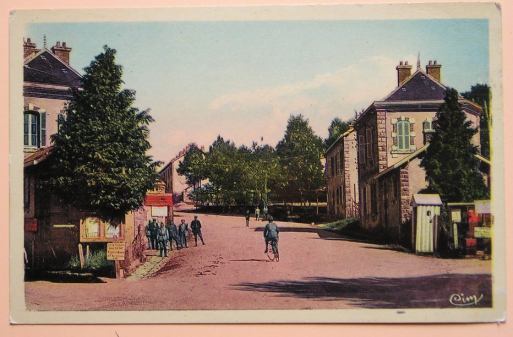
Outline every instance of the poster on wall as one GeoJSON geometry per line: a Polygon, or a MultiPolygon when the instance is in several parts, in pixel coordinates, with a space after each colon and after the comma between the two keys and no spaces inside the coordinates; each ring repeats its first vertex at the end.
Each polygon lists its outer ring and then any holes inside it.
{"type": "Polygon", "coordinates": [[[168,207],[166,206],[151,206],[151,213],[152,217],[166,217],[168,214],[168,207]]]}

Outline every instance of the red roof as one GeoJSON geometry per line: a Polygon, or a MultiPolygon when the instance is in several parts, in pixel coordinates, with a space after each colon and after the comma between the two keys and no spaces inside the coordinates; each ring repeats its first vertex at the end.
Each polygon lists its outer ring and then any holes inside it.
{"type": "Polygon", "coordinates": [[[53,146],[48,146],[50,147],[46,147],[38,149],[34,152],[29,155],[25,158],[24,159],[24,167],[29,167],[35,165],[36,165],[47,159],[53,150],[53,146]]]}

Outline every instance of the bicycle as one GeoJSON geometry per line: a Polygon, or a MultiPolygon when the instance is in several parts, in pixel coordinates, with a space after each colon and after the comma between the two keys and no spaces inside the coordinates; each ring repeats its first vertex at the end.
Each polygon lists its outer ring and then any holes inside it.
{"type": "Polygon", "coordinates": [[[273,257],[270,256],[269,253],[266,253],[270,261],[272,261],[279,262],[279,258],[278,243],[276,239],[274,239],[269,241],[270,245],[271,243],[271,250],[273,254],[273,257]]]}

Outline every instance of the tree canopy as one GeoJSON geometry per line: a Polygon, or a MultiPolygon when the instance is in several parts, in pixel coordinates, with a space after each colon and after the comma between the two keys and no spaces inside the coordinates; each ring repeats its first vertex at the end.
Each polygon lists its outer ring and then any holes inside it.
{"type": "Polygon", "coordinates": [[[324,151],[322,139],[315,134],[309,124],[308,120],[300,114],[290,116],[283,139],[277,144],[276,151],[282,168],[287,181],[283,186],[282,195],[294,198],[299,193],[300,197],[305,193],[310,193],[323,186],[325,182],[321,161],[321,157],[324,151]]]}
{"type": "Polygon", "coordinates": [[[436,115],[436,119],[433,123],[435,131],[420,165],[425,168],[428,181],[428,189],[432,192],[439,193],[444,201],[470,201],[488,197],[489,192],[486,187],[482,176],[479,170],[479,161],[475,156],[478,148],[470,142],[477,130],[471,127],[471,122],[467,120],[458,101],[458,92],[454,89],[448,87],[445,100],[436,115]]]}
{"type": "Polygon", "coordinates": [[[492,120],[491,119],[490,109],[491,107],[491,92],[490,87],[486,84],[476,84],[471,87],[470,91],[462,93],[463,97],[472,101],[480,105],[483,109],[483,113],[480,118],[480,135],[481,153],[484,157],[490,158],[490,129],[492,120]]]}
{"type": "Polygon", "coordinates": [[[66,109],[66,114],[57,133],[52,136],[54,146],[51,184],[59,196],[80,209],[94,212],[105,218],[121,217],[128,211],[138,208],[142,203],[147,190],[153,187],[157,177],[156,166],[159,164],[146,154],[151,146],[148,140],[149,134],[148,126],[153,120],[148,110],[141,111],[133,106],[136,94],[133,90],[123,89],[122,67],[115,63],[116,50],[105,46],[104,51],[95,58],[85,70],[82,80],[82,89],[72,91],[72,97],[66,109]]]}
{"type": "Polygon", "coordinates": [[[190,144],[184,157],[183,161],[178,164],[177,173],[186,177],[187,184],[194,186],[198,185],[206,176],[206,164],[205,155],[201,149],[195,144],[190,144]]]}
{"type": "Polygon", "coordinates": [[[330,147],[337,139],[338,137],[349,129],[350,125],[350,121],[343,121],[339,118],[337,117],[332,120],[328,129],[328,136],[324,141],[324,145],[326,149],[330,147]]]}

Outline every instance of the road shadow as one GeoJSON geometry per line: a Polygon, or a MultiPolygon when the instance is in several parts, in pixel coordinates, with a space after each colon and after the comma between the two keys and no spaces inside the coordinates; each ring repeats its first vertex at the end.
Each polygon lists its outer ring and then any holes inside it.
{"type": "Polygon", "coordinates": [[[269,260],[265,259],[236,259],[232,260],[228,260],[231,262],[269,262],[269,260]]]}
{"type": "Polygon", "coordinates": [[[55,283],[107,283],[95,274],[84,272],[58,271],[40,271],[31,273],[30,272],[26,273],[25,278],[25,282],[40,281],[45,281],[55,283]]]}
{"type": "MultiPolygon", "coordinates": [[[[320,239],[331,240],[339,240],[352,242],[365,243],[373,243],[369,240],[361,238],[357,238],[341,234],[328,230],[315,227],[298,227],[280,226],[279,229],[280,233],[294,232],[297,233],[313,233],[317,234],[320,239]]],[[[253,231],[263,232],[265,226],[263,227],[255,227],[253,231]]]]}
{"type": "Polygon", "coordinates": [[[475,295],[481,298],[477,304],[461,306],[461,308],[492,307],[491,275],[487,274],[441,274],[428,276],[395,278],[354,278],[350,279],[319,277],[312,277],[294,281],[277,281],[261,283],[241,283],[231,286],[238,290],[257,292],[273,293],[282,296],[294,297],[315,300],[330,301],[345,300],[356,306],[364,308],[460,308],[450,303],[451,295],[457,294],[465,297],[475,295]]]}

